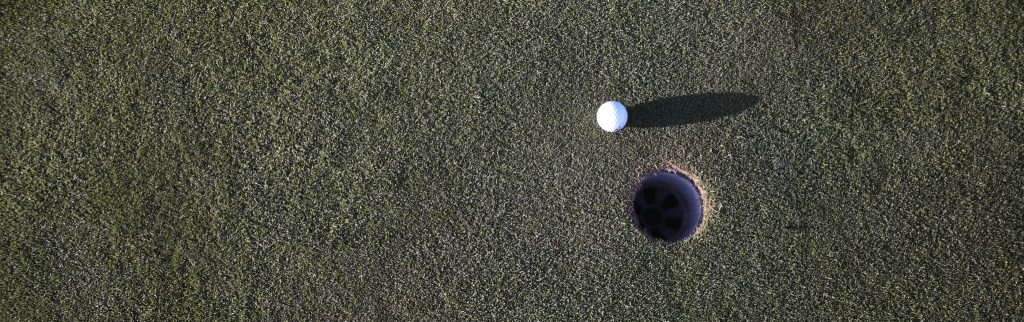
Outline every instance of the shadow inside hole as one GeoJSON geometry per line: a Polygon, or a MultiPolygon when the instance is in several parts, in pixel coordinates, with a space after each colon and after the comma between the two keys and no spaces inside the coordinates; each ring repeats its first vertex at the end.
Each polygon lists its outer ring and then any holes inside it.
{"type": "Polygon", "coordinates": [[[682,227],[682,219],[674,217],[673,218],[669,218],[665,220],[665,225],[669,228],[675,231],[679,231],[682,227]]]}
{"type": "Polygon", "coordinates": [[[695,233],[703,218],[703,211],[700,207],[700,200],[699,191],[691,180],[683,175],[671,172],[660,172],[642,179],[633,196],[633,209],[632,218],[640,231],[652,238],[672,243],[687,239],[695,233]]]}
{"type": "Polygon", "coordinates": [[[656,226],[660,224],[662,220],[662,214],[660,210],[656,208],[647,208],[642,215],[641,220],[644,225],[648,227],[652,227],[656,226]]]}
{"type": "Polygon", "coordinates": [[[669,97],[638,104],[629,109],[629,118],[627,126],[636,127],[666,127],[705,122],[731,115],[738,114],[760,102],[760,97],[742,93],[724,92],[722,93],[706,93],[669,97]]]}

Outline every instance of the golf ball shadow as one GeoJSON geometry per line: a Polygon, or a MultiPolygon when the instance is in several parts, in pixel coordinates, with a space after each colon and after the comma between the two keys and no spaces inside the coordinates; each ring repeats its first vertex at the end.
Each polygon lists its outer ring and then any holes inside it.
{"type": "Polygon", "coordinates": [[[705,122],[732,115],[736,115],[757,104],[760,100],[758,96],[740,93],[723,92],[725,93],[707,93],[669,97],[638,104],[630,108],[629,122],[626,126],[639,128],[652,127],[666,127],[705,122]]]}

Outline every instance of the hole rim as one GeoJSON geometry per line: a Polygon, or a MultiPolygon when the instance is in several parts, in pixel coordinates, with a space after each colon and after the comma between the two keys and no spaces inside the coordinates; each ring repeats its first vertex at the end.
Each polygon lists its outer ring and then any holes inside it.
{"type": "Polygon", "coordinates": [[[648,238],[671,244],[675,244],[691,239],[699,231],[705,220],[704,198],[701,189],[693,178],[688,174],[668,169],[663,169],[651,173],[640,179],[636,185],[630,197],[631,207],[631,219],[636,229],[648,238]],[[657,224],[652,226],[644,216],[653,209],[657,209],[661,214],[657,224]],[[651,199],[652,189],[659,190],[655,197],[651,199]],[[675,204],[668,200],[674,200],[675,204]]]}

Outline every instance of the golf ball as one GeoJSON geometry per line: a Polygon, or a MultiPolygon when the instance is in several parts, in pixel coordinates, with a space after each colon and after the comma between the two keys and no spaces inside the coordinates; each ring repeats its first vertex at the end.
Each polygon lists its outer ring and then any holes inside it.
{"type": "Polygon", "coordinates": [[[597,117],[596,117],[599,127],[608,132],[616,132],[622,129],[626,125],[628,117],[628,113],[625,106],[621,103],[617,101],[609,101],[602,104],[597,111],[597,117]]]}

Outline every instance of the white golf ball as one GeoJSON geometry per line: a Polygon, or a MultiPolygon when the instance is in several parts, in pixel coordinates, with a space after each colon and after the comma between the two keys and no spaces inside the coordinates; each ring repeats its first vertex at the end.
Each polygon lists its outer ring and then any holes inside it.
{"type": "Polygon", "coordinates": [[[621,103],[617,101],[609,101],[602,104],[597,111],[597,123],[602,129],[608,132],[615,132],[621,130],[626,125],[628,117],[628,113],[625,106],[621,103]]]}

